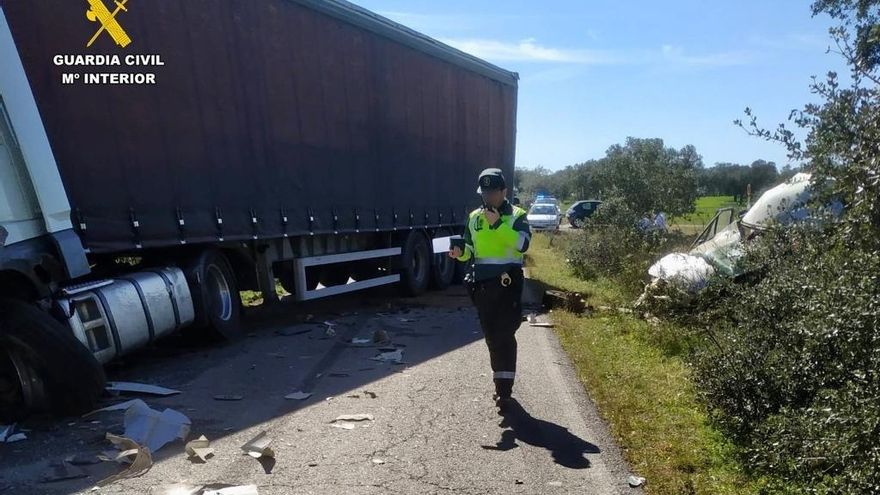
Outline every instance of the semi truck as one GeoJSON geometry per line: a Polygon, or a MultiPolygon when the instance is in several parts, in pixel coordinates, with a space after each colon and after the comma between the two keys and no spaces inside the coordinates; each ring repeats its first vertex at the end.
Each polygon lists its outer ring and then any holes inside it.
{"type": "Polygon", "coordinates": [[[0,0],[0,422],[15,420],[39,410],[72,415],[92,408],[106,385],[103,365],[178,330],[197,332],[209,337],[235,338],[241,331],[241,290],[261,291],[266,302],[277,301],[276,282],[300,302],[393,283],[409,296],[455,284],[458,263],[432,248],[432,240],[461,232],[469,211],[480,204],[472,185],[481,169],[494,166],[513,176],[518,76],[343,0],[0,0]]]}

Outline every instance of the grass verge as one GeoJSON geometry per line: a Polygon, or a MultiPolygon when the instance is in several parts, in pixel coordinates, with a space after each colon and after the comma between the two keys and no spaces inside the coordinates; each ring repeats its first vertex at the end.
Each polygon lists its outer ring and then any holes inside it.
{"type": "MultiPolygon", "coordinates": [[[[734,457],[732,445],[710,424],[706,410],[699,401],[683,357],[687,344],[682,330],[666,323],[653,326],[641,319],[613,309],[600,312],[591,317],[582,317],[563,311],[554,311],[553,316],[560,342],[575,364],[580,378],[623,450],[634,471],[647,479],[646,492],[652,494],[745,494],[758,492],[758,483],[748,478],[734,457]]],[[[564,252],[559,248],[567,240],[555,240],[552,247],[546,235],[535,235],[527,255],[530,277],[556,288],[590,294],[590,303],[595,306],[620,307],[628,298],[611,280],[583,281],[572,275],[565,262],[564,252]]]]}

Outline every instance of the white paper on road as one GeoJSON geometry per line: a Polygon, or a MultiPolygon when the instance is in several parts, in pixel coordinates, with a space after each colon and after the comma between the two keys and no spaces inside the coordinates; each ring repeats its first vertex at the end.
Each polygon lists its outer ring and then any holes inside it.
{"type": "Polygon", "coordinates": [[[123,457],[134,456],[134,458],[126,469],[117,474],[104,479],[97,483],[97,487],[103,487],[122,479],[139,476],[149,471],[153,464],[150,449],[138,444],[131,439],[114,435],[107,433],[106,438],[118,448],[123,451],[117,457],[117,461],[123,457]]]}
{"type": "Polygon", "coordinates": [[[267,435],[267,431],[262,431],[256,436],[241,447],[244,452],[252,457],[259,459],[261,457],[275,457],[274,451],[269,446],[272,440],[267,435]]]}
{"type": "Polygon", "coordinates": [[[124,436],[133,441],[148,448],[150,452],[155,452],[168,443],[177,439],[184,440],[189,433],[191,425],[190,418],[175,410],[166,409],[162,412],[152,409],[141,400],[137,400],[126,410],[124,422],[125,430],[124,436]]]}
{"type": "Polygon", "coordinates": [[[384,352],[370,359],[377,361],[398,363],[398,364],[402,363],[402,349],[398,349],[390,352],[384,352]]]}
{"type": "Polygon", "coordinates": [[[105,388],[110,391],[125,392],[139,393],[162,396],[167,396],[182,393],[179,391],[159,386],[130,382],[108,382],[105,388]]]}

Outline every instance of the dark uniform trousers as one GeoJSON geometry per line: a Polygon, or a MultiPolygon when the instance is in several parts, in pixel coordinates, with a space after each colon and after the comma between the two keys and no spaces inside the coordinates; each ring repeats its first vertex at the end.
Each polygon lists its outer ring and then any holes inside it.
{"type": "Polygon", "coordinates": [[[502,285],[500,276],[471,283],[468,288],[472,300],[477,309],[480,323],[490,355],[491,367],[494,373],[493,377],[497,394],[501,397],[510,397],[515,379],[517,355],[517,343],[515,335],[522,321],[522,308],[521,299],[523,287],[523,273],[521,267],[512,267],[506,272],[511,278],[511,283],[506,287],[502,285]]]}

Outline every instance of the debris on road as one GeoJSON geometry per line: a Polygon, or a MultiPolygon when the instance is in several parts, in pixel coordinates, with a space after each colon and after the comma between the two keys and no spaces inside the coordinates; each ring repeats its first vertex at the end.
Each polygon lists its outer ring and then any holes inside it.
{"type": "Polygon", "coordinates": [[[526,316],[528,323],[536,323],[537,321],[537,317],[535,313],[531,313],[526,316]]]}
{"type": "Polygon", "coordinates": [[[403,358],[401,349],[397,349],[392,351],[383,352],[376,356],[369,359],[382,362],[389,362],[397,364],[403,364],[402,360],[403,358]]]}
{"type": "Polygon", "coordinates": [[[535,323],[530,323],[530,326],[533,327],[549,328],[553,328],[556,326],[552,323],[542,322],[537,322],[535,323]]]}
{"type": "Polygon", "coordinates": [[[199,485],[177,484],[165,485],[153,490],[151,493],[154,493],[164,495],[198,495],[203,492],[205,486],[199,485]]]}
{"type": "Polygon", "coordinates": [[[240,447],[248,455],[256,459],[260,459],[262,457],[267,457],[274,458],[275,456],[274,451],[269,446],[272,440],[272,439],[268,437],[266,431],[262,431],[252,439],[240,447]]]}
{"type": "Polygon", "coordinates": [[[84,470],[65,461],[50,463],[49,470],[42,476],[41,482],[48,483],[75,479],[84,478],[89,476],[84,470]]]}
{"type": "Polygon", "coordinates": [[[213,400],[224,401],[239,401],[243,399],[243,396],[239,395],[223,394],[213,395],[213,400]]]}
{"type": "Polygon", "coordinates": [[[336,324],[333,322],[327,321],[322,322],[327,326],[325,333],[326,337],[335,337],[337,333],[334,327],[336,324]]]}
{"type": "MultiPolygon", "coordinates": [[[[23,432],[14,433],[17,425],[18,424],[14,423],[10,425],[0,425],[0,443],[12,443],[25,440],[28,438],[23,432]]],[[[23,431],[29,431],[28,429],[23,431]]]]}
{"type": "Polygon", "coordinates": [[[330,426],[333,427],[342,429],[351,430],[355,429],[355,425],[352,423],[331,423],[330,426]]]}
{"type": "Polygon", "coordinates": [[[390,336],[386,330],[380,329],[374,330],[373,339],[373,343],[386,343],[391,341],[390,336]]]}
{"type": "Polygon", "coordinates": [[[203,463],[207,462],[207,458],[214,455],[214,449],[210,447],[210,441],[203,435],[196,439],[186,443],[185,450],[191,461],[199,460],[203,463]]]}
{"type": "Polygon", "coordinates": [[[75,466],[88,465],[99,464],[97,463],[103,462],[98,456],[91,454],[75,454],[77,455],[68,456],[65,461],[75,466]]]}
{"type": "Polygon", "coordinates": [[[86,418],[100,412],[116,411],[121,410],[127,410],[131,405],[140,400],[141,399],[134,399],[129,401],[121,402],[116,404],[92,411],[83,415],[82,418],[86,418]]]}
{"type": "Polygon", "coordinates": [[[593,311],[591,306],[589,306],[583,296],[579,293],[574,293],[565,291],[553,290],[546,290],[543,297],[542,304],[545,308],[562,308],[574,313],[579,314],[593,311]]]}
{"type": "Polygon", "coordinates": [[[177,439],[184,440],[190,432],[191,421],[187,416],[173,409],[166,409],[162,412],[152,409],[139,399],[126,410],[124,422],[125,429],[124,437],[149,449],[149,452],[155,452],[168,443],[177,439]]]}
{"type": "Polygon", "coordinates": [[[116,459],[134,456],[130,466],[118,473],[98,482],[96,486],[101,487],[106,486],[119,480],[139,476],[149,471],[153,464],[150,449],[141,445],[129,438],[119,436],[107,433],[106,438],[123,452],[116,459]]]}
{"type": "Polygon", "coordinates": [[[372,461],[374,464],[381,465],[385,464],[385,461],[381,459],[373,459],[372,461]]]}
{"type": "Polygon", "coordinates": [[[241,486],[232,486],[216,490],[210,489],[206,489],[203,493],[203,495],[258,495],[258,490],[256,485],[245,485],[241,486]]]}
{"type": "Polygon", "coordinates": [[[180,391],[154,385],[131,382],[107,382],[106,390],[114,392],[140,393],[144,394],[162,396],[168,396],[182,393],[180,391]]]}
{"type": "Polygon", "coordinates": [[[645,484],[646,480],[644,477],[634,476],[636,475],[632,475],[627,478],[627,482],[629,486],[634,488],[639,487],[645,484]]]}
{"type": "Polygon", "coordinates": [[[367,396],[373,399],[375,399],[377,398],[377,394],[373,392],[364,390],[366,391],[362,392],[367,396]]]}
{"type": "Polygon", "coordinates": [[[285,396],[285,399],[292,400],[303,400],[307,399],[313,395],[312,393],[298,391],[293,393],[292,393],[285,396]]]}
{"type": "Polygon", "coordinates": [[[373,342],[371,339],[365,338],[353,338],[351,342],[352,344],[357,345],[362,345],[369,344],[373,342]]]}

